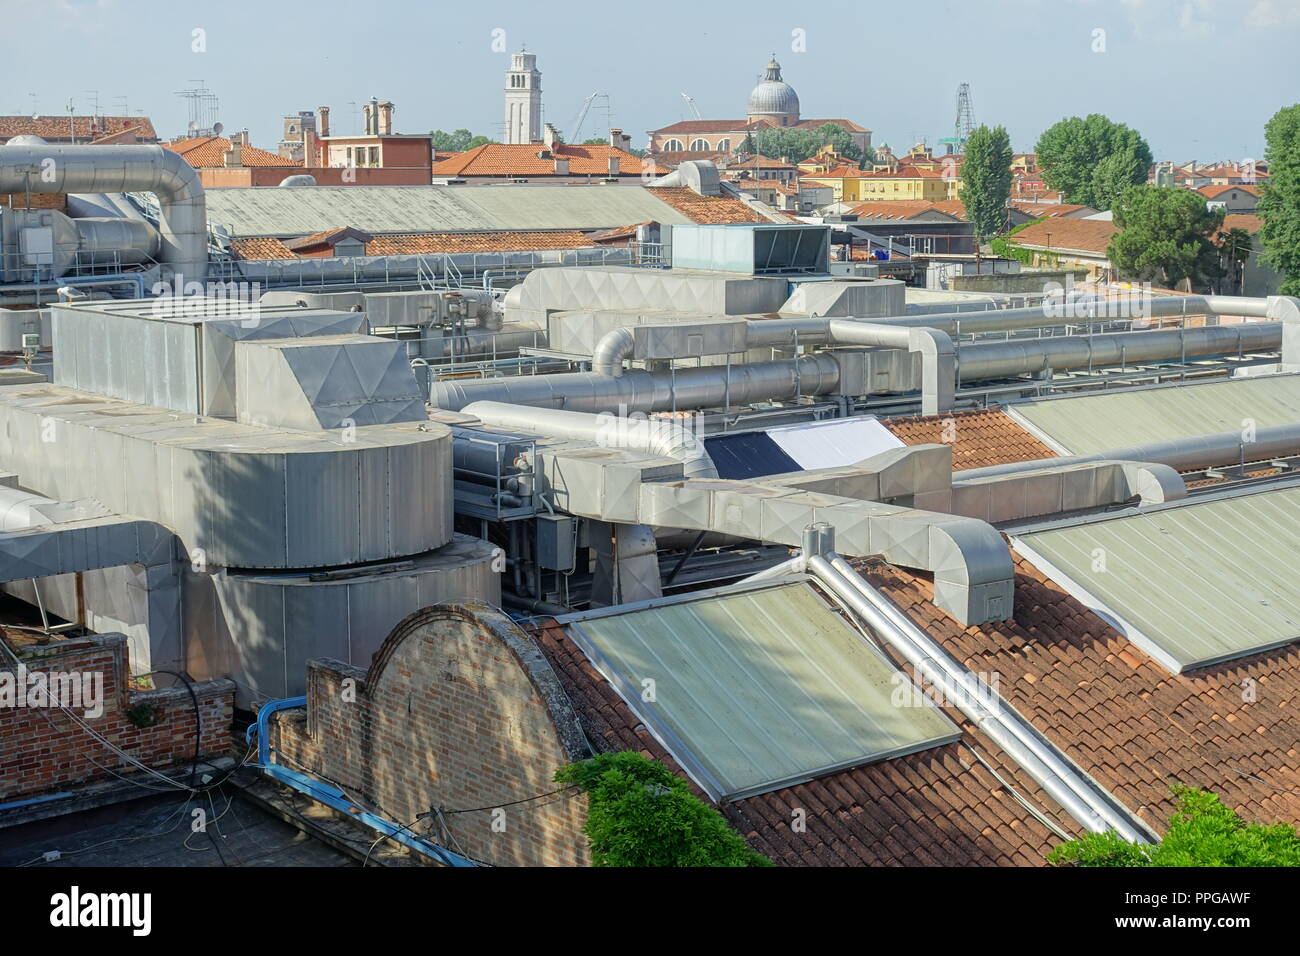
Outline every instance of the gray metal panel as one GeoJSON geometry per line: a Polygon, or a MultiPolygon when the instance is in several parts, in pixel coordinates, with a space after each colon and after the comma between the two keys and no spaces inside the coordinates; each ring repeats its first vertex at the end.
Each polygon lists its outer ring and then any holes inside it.
{"type": "Polygon", "coordinates": [[[1300,374],[1283,374],[1133,390],[1096,393],[1066,398],[1007,405],[1008,412],[1065,454],[1085,454],[1160,441],[1243,430],[1250,421],[1257,428],[1300,422],[1300,374]]]}
{"type": "Polygon", "coordinates": [[[956,739],[960,733],[942,713],[930,706],[897,706],[895,689],[907,680],[873,647],[843,621],[804,583],[761,590],[725,594],[583,620],[570,625],[570,632],[597,667],[704,789],[716,798],[736,798],[772,790],[840,769],[919,750],[956,739]],[[654,701],[645,701],[646,691],[652,688],[654,701]]]}
{"type": "Polygon", "coordinates": [[[370,233],[401,233],[572,229],[591,229],[651,221],[670,224],[690,223],[690,219],[641,186],[529,185],[435,186],[324,186],[279,190],[240,186],[208,192],[208,219],[227,227],[234,237],[276,236],[283,237],[307,235],[346,224],[370,233]]]}
{"type": "Polygon", "coordinates": [[[1173,672],[1238,657],[1300,639],[1300,598],[1291,557],[1300,553],[1300,488],[1288,488],[1159,509],[1153,512],[1030,533],[1015,539],[1014,546],[1052,578],[1108,618],[1132,640],[1173,672]]]}

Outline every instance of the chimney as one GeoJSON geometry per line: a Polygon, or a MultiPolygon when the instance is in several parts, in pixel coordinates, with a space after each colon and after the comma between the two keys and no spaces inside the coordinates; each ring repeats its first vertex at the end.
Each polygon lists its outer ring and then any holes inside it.
{"type": "Polygon", "coordinates": [[[372,112],[371,105],[367,103],[362,106],[363,116],[363,127],[364,135],[370,135],[372,126],[371,114],[372,112]]]}
{"type": "Polygon", "coordinates": [[[394,108],[394,104],[390,101],[384,101],[378,105],[379,112],[378,127],[377,132],[381,135],[391,135],[393,131],[392,126],[392,119],[394,108]]]}
{"type": "Polygon", "coordinates": [[[314,167],[322,165],[319,161],[320,144],[316,131],[304,128],[303,133],[303,167],[314,167]]]}
{"type": "Polygon", "coordinates": [[[618,155],[611,152],[608,158],[608,178],[615,179],[619,177],[619,159],[618,155]]]}
{"type": "Polygon", "coordinates": [[[545,123],[543,129],[543,143],[546,149],[552,149],[556,144],[559,138],[558,132],[552,123],[545,123]]]}
{"type": "Polygon", "coordinates": [[[318,126],[319,132],[319,136],[323,138],[330,136],[329,116],[330,110],[330,106],[318,106],[319,120],[318,126]]]}
{"type": "Polygon", "coordinates": [[[225,167],[242,167],[241,143],[237,140],[232,138],[230,149],[223,152],[223,163],[225,167]]]}
{"type": "Polygon", "coordinates": [[[236,133],[232,134],[229,138],[232,144],[249,145],[250,143],[250,135],[248,129],[244,129],[236,133]]]}
{"type": "Polygon", "coordinates": [[[623,138],[623,131],[618,128],[611,128],[609,131],[609,146],[617,148],[622,148],[623,138]]]}
{"type": "Polygon", "coordinates": [[[623,134],[621,137],[621,141],[619,147],[625,151],[629,151],[631,147],[631,136],[627,134],[623,134]]]}
{"type": "Polygon", "coordinates": [[[555,176],[568,176],[570,171],[569,168],[570,161],[567,157],[553,156],[555,176]]]}

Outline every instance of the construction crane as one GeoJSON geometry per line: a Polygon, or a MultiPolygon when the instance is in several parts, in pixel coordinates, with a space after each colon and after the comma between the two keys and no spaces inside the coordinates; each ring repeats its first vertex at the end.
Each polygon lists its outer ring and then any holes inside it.
{"type": "Polygon", "coordinates": [[[609,101],[608,94],[600,91],[594,91],[586,98],[577,116],[571,125],[567,141],[572,144],[578,144],[582,127],[595,100],[604,97],[608,114],[609,110],[609,101]]]}
{"type": "Polygon", "coordinates": [[[680,95],[689,107],[695,120],[699,120],[703,119],[702,115],[696,103],[692,97],[683,91],[680,95]]]}
{"type": "Polygon", "coordinates": [[[970,87],[969,83],[961,83],[958,88],[956,100],[956,113],[953,136],[942,138],[939,142],[945,145],[949,154],[963,152],[967,140],[975,125],[970,87]]]}

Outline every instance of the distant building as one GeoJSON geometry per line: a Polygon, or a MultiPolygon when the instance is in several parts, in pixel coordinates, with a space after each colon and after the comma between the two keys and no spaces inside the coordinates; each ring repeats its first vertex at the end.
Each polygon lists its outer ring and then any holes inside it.
{"type": "Polygon", "coordinates": [[[572,182],[613,181],[639,185],[670,171],[647,158],[643,159],[630,153],[630,139],[619,129],[611,129],[608,144],[573,145],[561,143],[551,124],[544,124],[541,143],[490,143],[452,155],[433,164],[432,177],[438,183],[572,182]]]}
{"type": "Polygon", "coordinates": [[[521,50],[511,56],[511,66],[506,75],[505,104],[505,122],[504,143],[509,144],[526,144],[542,140],[543,133],[542,122],[541,74],[536,67],[536,55],[521,50]]]}
{"type": "Polygon", "coordinates": [[[828,123],[839,125],[849,133],[855,145],[865,151],[871,149],[871,130],[846,119],[802,119],[800,101],[795,89],[783,80],[780,63],[773,59],[767,65],[765,77],[751,91],[747,101],[745,119],[699,120],[686,120],[649,132],[651,153],[668,161],[675,152],[715,152],[734,153],[741,149],[747,135],[771,128],[793,128],[810,131],[828,123]]]}
{"type": "Polygon", "coordinates": [[[311,111],[301,111],[295,114],[286,115],[283,119],[283,136],[278,148],[279,156],[301,163],[305,158],[304,140],[307,132],[315,132],[317,128],[316,114],[311,111]]]}
{"type": "Polygon", "coordinates": [[[0,117],[0,143],[22,134],[38,136],[52,144],[84,144],[92,142],[124,144],[157,144],[159,139],[151,120],[143,116],[33,116],[11,115],[0,117]]]}

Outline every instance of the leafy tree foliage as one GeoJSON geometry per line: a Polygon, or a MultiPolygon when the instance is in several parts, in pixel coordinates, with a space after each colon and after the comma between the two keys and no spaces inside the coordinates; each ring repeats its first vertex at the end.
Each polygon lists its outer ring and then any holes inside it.
{"type": "Polygon", "coordinates": [[[1144,182],[1152,159],[1151,149],[1139,133],[1100,114],[1090,114],[1087,118],[1072,117],[1056,123],[1042,134],[1036,146],[1038,162],[1046,182],[1052,189],[1059,190],[1066,201],[1088,205],[1102,210],[1109,209],[1126,187],[1144,182]],[[1123,158],[1103,164],[1109,158],[1117,155],[1123,158]]]}
{"type": "Polygon", "coordinates": [[[1258,213],[1263,220],[1263,226],[1259,233],[1262,249],[1261,259],[1279,271],[1285,277],[1279,293],[1285,295],[1300,296],[1300,103],[1283,109],[1274,115],[1266,125],[1266,158],[1269,162],[1270,178],[1263,187],[1258,213]]]}
{"type": "Polygon", "coordinates": [[[433,150],[440,152],[460,152],[493,142],[486,136],[472,134],[469,130],[461,128],[451,132],[440,130],[431,131],[433,150]]]}
{"type": "Polygon", "coordinates": [[[627,867],[748,866],[771,866],[769,861],[751,849],[718,812],[692,795],[685,782],[660,764],[632,751],[605,754],[561,768],[555,775],[558,783],[576,786],[589,796],[587,831],[594,865],[627,867]]]}
{"type": "Polygon", "coordinates": [[[1218,795],[1200,790],[1182,787],[1175,789],[1179,804],[1160,843],[1148,845],[1129,843],[1111,831],[1101,834],[1092,834],[1058,845],[1048,856],[1049,862],[1090,867],[1177,867],[1228,866],[1257,867],[1300,866],[1300,837],[1293,826],[1283,823],[1269,825],[1247,824],[1230,809],[1222,804],[1218,795]]]}
{"type": "Polygon", "coordinates": [[[961,197],[968,217],[974,227],[976,236],[982,241],[1005,230],[1007,225],[1007,204],[1010,197],[1012,150],[1008,133],[1004,127],[980,126],[971,132],[965,147],[965,157],[961,170],[961,197]]]}
{"type": "Polygon", "coordinates": [[[1209,237],[1217,233],[1223,222],[1223,210],[1208,211],[1203,195],[1180,187],[1130,186],[1113,210],[1115,224],[1120,230],[1111,241],[1106,253],[1123,278],[1147,280],[1170,287],[1186,280],[1193,285],[1225,276],[1226,270],[1219,264],[1219,251],[1209,237]]]}
{"type": "Polygon", "coordinates": [[[784,127],[774,127],[761,130],[756,134],[748,133],[745,142],[753,141],[754,152],[773,158],[786,157],[793,163],[801,162],[813,155],[828,143],[846,159],[856,162],[863,158],[862,150],[854,143],[850,134],[837,124],[828,123],[814,130],[807,130],[784,127]]]}

